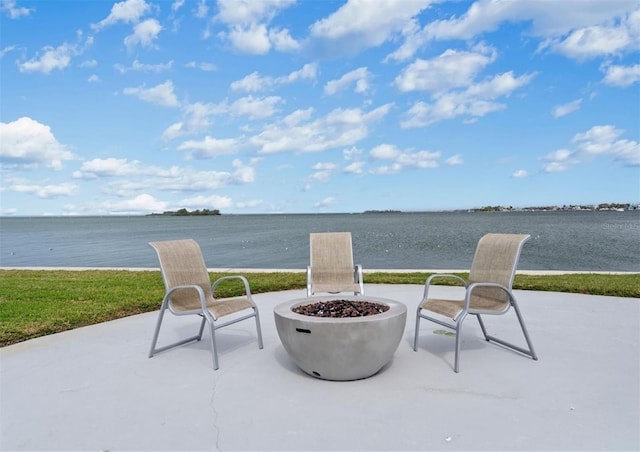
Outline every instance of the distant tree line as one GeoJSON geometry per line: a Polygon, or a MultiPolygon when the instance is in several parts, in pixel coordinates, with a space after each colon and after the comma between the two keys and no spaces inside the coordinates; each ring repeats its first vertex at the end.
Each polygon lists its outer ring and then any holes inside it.
{"type": "Polygon", "coordinates": [[[187,209],[183,208],[176,211],[165,211],[162,213],[152,213],[151,216],[209,216],[222,215],[218,209],[200,209],[192,211],[188,211],[187,209]]]}
{"type": "Polygon", "coordinates": [[[478,212],[494,212],[517,211],[546,211],[569,210],[590,210],[594,211],[609,210],[634,210],[638,209],[638,205],[627,203],[603,203],[595,205],[573,205],[551,206],[536,206],[519,208],[500,206],[483,206],[485,207],[471,209],[471,211],[478,212]]]}

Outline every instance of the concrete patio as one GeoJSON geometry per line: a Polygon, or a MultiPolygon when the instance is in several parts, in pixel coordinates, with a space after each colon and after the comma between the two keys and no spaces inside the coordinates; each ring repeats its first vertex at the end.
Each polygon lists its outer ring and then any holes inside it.
{"type": "MultiPolygon", "coordinates": [[[[152,312],[37,339],[0,349],[0,450],[28,450],[548,450],[640,450],[640,299],[515,290],[540,361],[536,361],[484,341],[475,318],[466,320],[459,375],[452,371],[455,338],[436,325],[423,321],[418,352],[412,351],[415,311],[424,287],[417,285],[365,285],[367,295],[395,299],[408,305],[406,333],[391,363],[370,379],[348,382],[332,382],[312,378],[294,366],[279,341],[272,312],[278,303],[305,295],[302,290],[254,295],[262,316],[264,350],[257,349],[254,322],[248,320],[218,331],[220,370],[213,372],[208,339],[146,358],[157,313],[152,312]]],[[[487,327],[498,336],[522,344],[523,339],[513,312],[504,316],[487,318],[487,327]]],[[[159,343],[190,334],[197,329],[197,318],[166,317],[159,343]]],[[[436,287],[435,296],[452,297],[459,288],[436,287]]]]}

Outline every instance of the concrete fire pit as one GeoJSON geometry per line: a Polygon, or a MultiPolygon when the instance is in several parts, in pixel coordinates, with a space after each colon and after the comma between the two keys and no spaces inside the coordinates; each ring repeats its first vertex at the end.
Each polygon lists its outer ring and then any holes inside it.
{"type": "Polygon", "coordinates": [[[321,379],[342,381],[366,378],[375,374],[390,361],[402,338],[406,323],[406,306],[394,300],[364,296],[333,296],[302,298],[279,304],[274,309],[275,322],[280,339],[285,349],[293,360],[304,372],[321,379]],[[381,313],[359,317],[338,318],[316,317],[294,313],[292,309],[298,306],[332,300],[365,301],[386,305],[390,309],[381,313]]]}

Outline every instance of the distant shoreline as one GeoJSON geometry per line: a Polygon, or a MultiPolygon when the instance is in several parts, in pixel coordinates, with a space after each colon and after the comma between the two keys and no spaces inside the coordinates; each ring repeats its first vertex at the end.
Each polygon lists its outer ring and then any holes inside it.
{"type": "MultiPolygon", "coordinates": [[[[160,267],[45,267],[36,267],[0,266],[0,271],[22,270],[29,271],[116,271],[138,272],[160,271],[160,267]]],[[[518,269],[516,274],[539,276],[580,275],[592,274],[607,275],[631,275],[640,274],[640,272],[628,271],[600,271],[566,270],[522,270],[518,269]]],[[[221,273],[305,273],[307,269],[251,268],[208,268],[208,272],[221,273]]],[[[470,269],[363,269],[363,274],[386,273],[406,274],[409,273],[466,273],[470,269]]]]}
{"type": "Polygon", "coordinates": [[[70,215],[0,215],[0,219],[19,218],[109,218],[120,217],[124,218],[131,217],[167,217],[227,216],[296,215],[360,215],[383,214],[414,214],[437,213],[454,213],[529,212],[611,212],[640,211],[640,204],[628,203],[607,203],[594,205],[578,205],[515,207],[509,206],[487,206],[478,208],[433,210],[398,210],[394,209],[382,210],[368,210],[360,212],[293,212],[287,213],[283,212],[267,213],[223,213],[216,209],[211,210],[207,209],[189,211],[182,209],[175,211],[166,211],[161,213],[135,214],[70,215]]]}

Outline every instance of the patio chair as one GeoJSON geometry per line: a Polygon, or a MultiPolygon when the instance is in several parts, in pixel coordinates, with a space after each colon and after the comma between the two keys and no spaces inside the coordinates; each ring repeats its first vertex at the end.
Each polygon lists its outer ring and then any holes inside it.
{"type": "Polygon", "coordinates": [[[353,265],[352,237],[350,232],[330,232],[328,233],[310,233],[310,264],[307,268],[307,296],[310,297],[315,294],[325,292],[331,293],[352,292],[356,295],[364,295],[364,289],[361,265],[353,265]]]}
{"type": "Polygon", "coordinates": [[[423,298],[417,310],[414,343],[413,347],[416,352],[421,317],[456,331],[456,336],[454,372],[458,372],[462,327],[464,319],[470,314],[476,316],[486,341],[494,342],[538,360],[511,287],[512,286],[522,246],[531,236],[520,234],[500,234],[490,233],[482,237],[478,242],[469,275],[468,281],[455,275],[447,274],[434,274],[426,280],[423,298]],[[511,344],[488,334],[481,315],[499,315],[504,314],[513,307],[526,341],[528,349],[511,344]],[[456,280],[465,286],[465,297],[461,300],[454,300],[429,298],[429,289],[432,282],[443,277],[456,280]],[[446,317],[447,321],[432,317],[431,313],[446,317]],[[456,323],[451,324],[450,320],[456,323]]]}
{"type": "Polygon", "coordinates": [[[255,316],[258,345],[262,349],[263,343],[258,309],[252,298],[248,281],[244,276],[235,275],[219,278],[212,284],[199,246],[195,240],[182,240],[150,242],[158,257],[166,291],[159,313],[148,358],[152,358],[154,354],[194,341],[201,341],[205,324],[209,324],[214,371],[219,368],[215,331],[219,329],[255,316]],[[198,334],[156,349],[159,333],[166,309],[176,315],[197,315],[202,317],[198,334]],[[240,280],[244,285],[244,295],[230,298],[215,298],[216,287],[223,281],[240,280]],[[218,320],[227,316],[231,317],[224,322],[218,320]],[[248,310],[252,312],[238,314],[248,310]]]}

